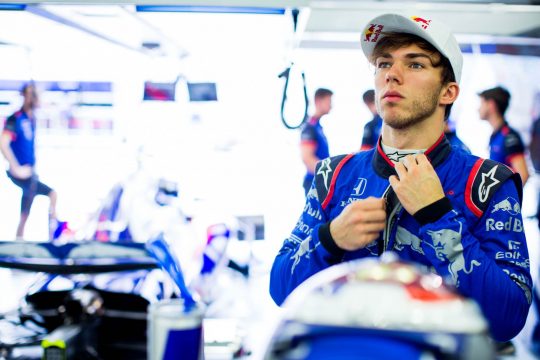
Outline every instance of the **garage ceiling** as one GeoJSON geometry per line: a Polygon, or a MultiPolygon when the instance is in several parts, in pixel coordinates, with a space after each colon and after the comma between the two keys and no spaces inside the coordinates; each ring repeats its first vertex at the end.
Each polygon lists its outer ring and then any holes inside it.
{"type": "MultiPolygon", "coordinates": [[[[113,44],[138,51],[168,54],[182,57],[189,53],[196,44],[192,43],[190,30],[197,24],[201,30],[197,36],[205,36],[202,24],[206,22],[207,36],[241,25],[240,29],[247,32],[265,22],[262,18],[280,16],[292,25],[291,9],[296,8],[300,10],[295,42],[302,48],[354,48],[359,46],[358,41],[362,26],[374,16],[388,12],[400,13],[407,16],[418,15],[428,18],[441,20],[451,27],[456,34],[494,36],[523,36],[540,38],[540,0],[520,0],[495,3],[487,1],[458,1],[448,2],[436,0],[426,1],[361,1],[345,0],[337,1],[303,0],[281,1],[262,0],[196,1],[197,6],[266,7],[287,9],[284,15],[262,15],[258,17],[239,14],[207,14],[183,12],[168,13],[156,12],[138,12],[132,1],[116,0],[114,6],[105,1],[86,1],[70,0],[69,3],[64,1],[38,1],[25,7],[25,11],[0,11],[0,45],[13,43],[31,47],[51,40],[42,29],[49,24],[57,29],[59,25],[83,34],[99,38],[113,44]],[[16,29],[21,23],[33,29],[26,40],[16,29]]],[[[147,0],[136,4],[185,6],[192,5],[195,1],[147,0]]],[[[284,36],[281,32],[274,36],[284,36]]]]}

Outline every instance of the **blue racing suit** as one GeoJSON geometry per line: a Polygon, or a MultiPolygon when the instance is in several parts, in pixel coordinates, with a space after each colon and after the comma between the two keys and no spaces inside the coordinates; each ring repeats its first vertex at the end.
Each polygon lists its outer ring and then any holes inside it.
{"type": "Polygon", "coordinates": [[[317,165],[316,176],[308,193],[303,213],[289,238],[285,240],[274,262],[271,272],[270,293],[276,303],[281,304],[296,287],[312,275],[337,263],[354,259],[379,256],[385,251],[395,251],[401,259],[428,266],[457,288],[460,293],[477,301],[489,323],[494,340],[504,341],[514,337],[524,326],[531,300],[531,280],[528,253],[521,212],[522,187],[520,178],[505,165],[476,157],[450,145],[443,134],[425,153],[434,167],[442,184],[446,197],[411,215],[404,210],[389,184],[388,177],[395,174],[394,165],[384,153],[379,140],[377,148],[355,154],[324,159],[317,165]],[[364,248],[353,251],[344,251],[336,245],[329,231],[330,221],[338,216],[349,203],[370,197],[385,198],[387,216],[386,227],[379,238],[364,248]]]}

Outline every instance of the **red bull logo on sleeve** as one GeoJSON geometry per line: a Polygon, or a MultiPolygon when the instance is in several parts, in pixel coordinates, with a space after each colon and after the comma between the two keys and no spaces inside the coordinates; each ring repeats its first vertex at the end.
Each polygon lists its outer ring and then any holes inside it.
{"type": "Polygon", "coordinates": [[[418,23],[423,29],[427,29],[429,27],[431,20],[427,20],[423,18],[415,16],[412,16],[411,19],[418,23]]]}
{"type": "Polygon", "coordinates": [[[370,24],[369,28],[365,31],[363,41],[374,42],[376,42],[384,27],[383,25],[374,24],[370,24]]]}

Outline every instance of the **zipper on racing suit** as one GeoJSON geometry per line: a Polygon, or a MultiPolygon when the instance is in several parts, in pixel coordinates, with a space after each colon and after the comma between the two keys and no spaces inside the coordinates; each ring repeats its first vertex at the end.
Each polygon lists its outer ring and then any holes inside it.
{"type": "Polygon", "coordinates": [[[386,208],[386,224],[383,232],[383,236],[382,241],[379,241],[378,246],[378,256],[382,255],[383,252],[387,250],[388,245],[390,241],[390,237],[394,229],[397,225],[397,221],[400,213],[403,208],[397,196],[390,185],[383,194],[383,198],[385,199],[386,208]]]}

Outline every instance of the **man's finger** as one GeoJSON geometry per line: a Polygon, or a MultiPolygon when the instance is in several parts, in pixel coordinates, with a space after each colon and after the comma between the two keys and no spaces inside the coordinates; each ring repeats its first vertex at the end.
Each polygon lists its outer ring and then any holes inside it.
{"type": "Polygon", "coordinates": [[[393,175],[392,174],[389,178],[390,185],[395,189],[395,186],[399,184],[399,180],[397,176],[393,175]]]}
{"type": "Polygon", "coordinates": [[[396,163],[395,165],[395,169],[398,176],[400,180],[405,178],[407,174],[407,169],[404,164],[400,163],[396,163]]]}
{"type": "Polygon", "coordinates": [[[353,209],[368,210],[373,210],[384,209],[384,199],[372,197],[370,197],[359,201],[355,201],[348,205],[349,206],[353,209]]]}
{"type": "Polygon", "coordinates": [[[385,226],[385,222],[380,222],[376,223],[365,223],[359,224],[357,228],[359,232],[364,233],[378,233],[383,230],[385,226]]]}
{"type": "Polygon", "coordinates": [[[421,154],[417,156],[416,160],[419,166],[433,168],[430,161],[429,160],[424,154],[421,154]]]}

